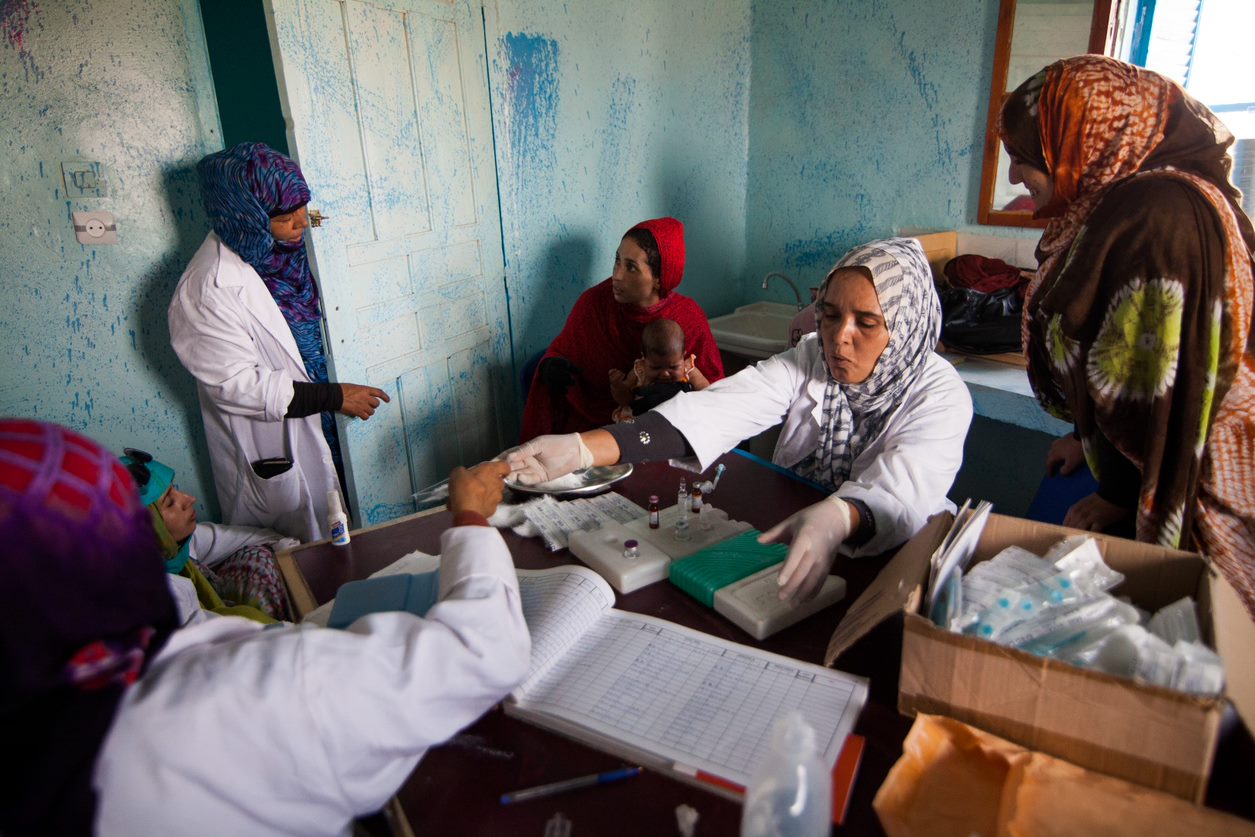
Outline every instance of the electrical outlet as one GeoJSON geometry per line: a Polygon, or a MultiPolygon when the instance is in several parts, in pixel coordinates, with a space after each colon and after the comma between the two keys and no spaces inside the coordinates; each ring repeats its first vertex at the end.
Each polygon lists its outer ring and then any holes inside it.
{"type": "Polygon", "coordinates": [[[100,211],[81,212],[75,211],[73,215],[75,237],[80,243],[90,245],[110,245],[118,243],[116,222],[112,213],[100,211]]]}

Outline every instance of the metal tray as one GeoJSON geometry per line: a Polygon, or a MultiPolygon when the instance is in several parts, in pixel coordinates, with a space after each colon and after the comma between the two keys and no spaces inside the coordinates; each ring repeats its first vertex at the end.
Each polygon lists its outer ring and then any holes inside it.
{"type": "Polygon", "coordinates": [[[633,471],[633,465],[628,463],[608,466],[597,466],[576,471],[560,480],[532,485],[523,485],[508,479],[505,484],[512,490],[526,494],[549,494],[559,496],[585,496],[599,493],[606,490],[612,485],[628,477],[633,471]],[[572,476],[580,478],[577,484],[569,480],[572,476]]]}

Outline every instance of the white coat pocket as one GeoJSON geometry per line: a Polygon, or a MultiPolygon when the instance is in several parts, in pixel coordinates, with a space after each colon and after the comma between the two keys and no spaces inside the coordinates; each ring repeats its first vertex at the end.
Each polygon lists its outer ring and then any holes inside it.
{"type": "Polygon", "coordinates": [[[305,500],[300,471],[293,467],[268,478],[259,477],[250,466],[245,472],[245,489],[240,496],[241,511],[259,525],[267,526],[287,535],[289,527],[282,526],[281,522],[291,518],[294,512],[301,512],[300,519],[304,519],[305,500]]]}

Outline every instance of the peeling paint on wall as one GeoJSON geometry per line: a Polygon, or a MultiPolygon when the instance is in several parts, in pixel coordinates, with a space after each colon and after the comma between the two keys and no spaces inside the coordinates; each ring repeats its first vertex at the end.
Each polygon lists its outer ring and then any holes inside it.
{"type": "Polygon", "coordinates": [[[217,146],[217,135],[205,129],[206,102],[213,103],[208,70],[193,0],[0,0],[0,145],[7,207],[0,220],[0,354],[11,360],[0,369],[0,414],[35,417],[71,426],[117,451],[131,445],[152,451],[175,468],[181,485],[201,499],[202,510],[211,513],[215,505],[193,382],[171,351],[164,312],[178,276],[205,233],[192,164],[217,146]],[[90,248],[75,241],[71,214],[83,210],[109,210],[118,220],[120,244],[90,248]],[[66,194],[62,166],[68,162],[106,175],[108,190],[66,194]]]}
{"type": "Polygon", "coordinates": [[[24,50],[24,36],[30,19],[32,4],[30,0],[0,0],[0,31],[9,45],[20,51],[24,50]]]}
{"type": "Polygon", "coordinates": [[[513,0],[497,4],[489,35],[492,48],[490,70],[510,304],[516,356],[521,363],[546,346],[559,331],[580,293],[608,276],[621,235],[637,221],[666,214],[678,216],[686,225],[688,264],[680,291],[694,298],[713,315],[727,312],[739,299],[744,280],[744,230],[750,72],[750,0],[696,0],[679,5],[668,0],[556,2],[552,0],[513,0]]]}
{"type": "Polygon", "coordinates": [[[508,125],[508,155],[516,160],[528,160],[531,166],[552,165],[559,98],[559,49],[556,41],[541,36],[514,32],[500,38],[503,66],[500,70],[505,77],[502,118],[508,125]]]}
{"type": "Polygon", "coordinates": [[[867,3],[861,0],[807,0],[789,3],[754,2],[753,37],[754,82],[751,95],[747,245],[754,274],[780,269],[814,286],[847,248],[903,227],[960,228],[974,224],[997,5],[996,0],[960,0],[944,4],[907,0],[867,3]]]}

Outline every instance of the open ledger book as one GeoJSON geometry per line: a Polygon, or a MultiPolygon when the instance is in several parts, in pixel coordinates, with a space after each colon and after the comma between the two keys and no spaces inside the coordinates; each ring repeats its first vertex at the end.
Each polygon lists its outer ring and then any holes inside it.
{"type": "Polygon", "coordinates": [[[831,769],[867,698],[866,680],[718,638],[664,620],[614,609],[614,591],[599,575],[583,567],[570,565],[538,571],[518,570],[522,605],[533,643],[529,676],[504,705],[507,713],[655,769],[671,770],[681,777],[746,786],[768,748],[772,722],[787,710],[797,709],[816,732],[816,742],[831,769]]]}

